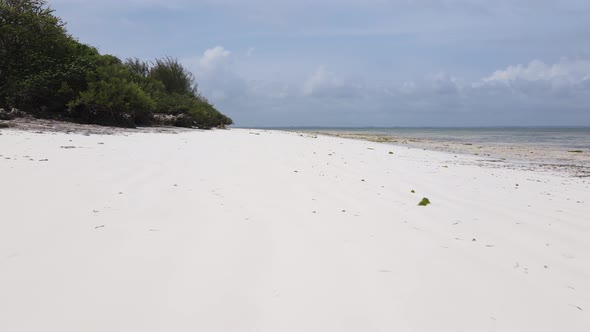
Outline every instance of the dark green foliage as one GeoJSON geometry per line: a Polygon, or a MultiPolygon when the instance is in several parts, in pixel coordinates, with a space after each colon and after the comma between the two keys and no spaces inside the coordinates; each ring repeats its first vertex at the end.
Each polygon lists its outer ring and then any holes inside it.
{"type": "Polygon", "coordinates": [[[192,74],[175,59],[170,57],[158,59],[151,63],[136,59],[127,59],[124,63],[114,56],[100,55],[96,49],[80,43],[67,34],[64,23],[55,15],[44,0],[0,0],[0,108],[10,109],[15,108],[43,117],[69,119],[82,122],[131,127],[138,125],[150,125],[153,121],[152,113],[174,116],[173,124],[199,128],[223,127],[232,123],[231,119],[220,113],[205,99],[198,94],[196,82],[192,74]]]}
{"type": "Polygon", "coordinates": [[[419,202],[418,206],[426,206],[430,204],[431,204],[431,203],[428,198],[424,198],[419,202]]]}
{"type": "Polygon", "coordinates": [[[66,34],[63,22],[53,15],[53,11],[46,6],[46,2],[41,0],[0,0],[0,105],[6,108],[15,107],[28,111],[63,109],[65,105],[64,100],[69,98],[76,93],[76,86],[83,83],[89,64],[83,57],[89,54],[98,54],[94,49],[78,43],[66,34]]]}
{"type": "Polygon", "coordinates": [[[411,193],[415,193],[415,190],[411,190],[411,193]]]}
{"type": "Polygon", "coordinates": [[[89,83],[86,91],[81,92],[78,98],[69,104],[72,113],[78,117],[84,116],[85,122],[109,125],[116,125],[117,118],[113,116],[105,116],[108,114],[124,114],[128,116],[121,119],[122,121],[121,126],[146,125],[151,122],[151,114],[155,107],[155,103],[147,93],[143,91],[139,85],[133,81],[133,73],[128,67],[117,61],[118,59],[107,55],[102,61],[103,65],[97,69],[89,83]],[[128,119],[132,120],[130,125],[128,119]],[[104,114],[94,114],[102,112],[104,114]]]}
{"type": "Polygon", "coordinates": [[[574,153],[583,153],[583,151],[581,150],[571,150],[567,152],[574,153]]]}
{"type": "Polygon", "coordinates": [[[128,66],[131,71],[135,74],[143,78],[147,78],[150,73],[150,67],[149,63],[144,61],[137,58],[133,58],[133,59],[130,58],[125,61],[125,65],[128,66]]]}
{"type": "Polygon", "coordinates": [[[192,74],[181,65],[178,60],[170,57],[164,57],[166,58],[156,59],[153,67],[149,71],[149,77],[153,78],[163,83],[166,90],[169,94],[179,94],[196,95],[197,91],[197,87],[196,82],[192,74]]]}

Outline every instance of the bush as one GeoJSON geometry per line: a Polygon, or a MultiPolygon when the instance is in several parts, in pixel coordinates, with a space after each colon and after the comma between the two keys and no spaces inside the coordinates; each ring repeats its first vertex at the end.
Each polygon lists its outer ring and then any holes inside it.
{"type": "Polygon", "coordinates": [[[85,79],[88,71],[93,69],[93,58],[99,54],[95,49],[77,42],[66,33],[64,24],[42,0],[0,0],[0,105],[9,108],[15,107],[30,112],[63,111],[67,102],[86,88],[85,79]]]}
{"type": "Polygon", "coordinates": [[[103,61],[104,65],[98,68],[92,79],[88,85],[88,89],[82,92],[78,98],[70,103],[71,114],[75,117],[80,117],[87,122],[92,123],[103,124],[120,121],[121,126],[146,125],[151,123],[151,114],[155,107],[155,103],[148,94],[143,91],[139,85],[132,80],[132,73],[129,68],[116,61],[114,57],[107,56],[103,61]],[[124,116],[116,116],[116,114],[124,114],[124,116]]]}
{"type": "Polygon", "coordinates": [[[195,95],[197,92],[197,86],[193,75],[178,62],[178,60],[170,57],[164,57],[166,58],[156,59],[154,65],[149,72],[149,77],[153,78],[163,83],[163,84],[168,94],[195,95]]]}

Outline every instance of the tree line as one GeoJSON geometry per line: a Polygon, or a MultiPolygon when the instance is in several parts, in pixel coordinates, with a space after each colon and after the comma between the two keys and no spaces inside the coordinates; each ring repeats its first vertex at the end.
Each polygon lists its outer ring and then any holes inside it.
{"type": "Polygon", "coordinates": [[[220,112],[199,93],[194,76],[175,58],[167,57],[148,62],[135,58],[123,61],[112,55],[101,55],[95,47],[81,43],[68,34],[63,21],[56,16],[45,0],[0,0],[0,108],[20,110],[38,117],[104,125],[128,127],[155,125],[169,125],[204,128],[221,127],[232,124],[232,120],[220,112]]]}

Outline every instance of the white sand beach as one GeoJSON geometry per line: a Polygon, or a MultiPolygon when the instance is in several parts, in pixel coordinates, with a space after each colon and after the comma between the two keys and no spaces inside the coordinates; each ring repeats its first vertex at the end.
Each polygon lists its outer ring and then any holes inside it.
{"type": "Polygon", "coordinates": [[[248,129],[95,135],[47,133],[2,129],[0,137],[0,331],[118,332],[141,331],[239,331],[264,332],[287,331],[451,331],[590,332],[590,178],[576,178],[564,174],[480,166],[477,161],[485,158],[331,137],[248,129]],[[417,206],[424,196],[432,202],[427,207],[417,206]]]}

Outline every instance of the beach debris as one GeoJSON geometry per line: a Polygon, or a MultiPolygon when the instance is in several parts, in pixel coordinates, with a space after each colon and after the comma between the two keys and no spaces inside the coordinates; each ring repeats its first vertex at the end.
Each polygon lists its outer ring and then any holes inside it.
{"type": "Polygon", "coordinates": [[[411,193],[416,193],[415,190],[411,190],[411,193]]]}
{"type": "Polygon", "coordinates": [[[101,226],[96,226],[95,229],[103,228],[106,226],[104,225],[99,225],[101,226]]]}
{"type": "Polygon", "coordinates": [[[373,148],[369,148],[371,147],[367,148],[369,150],[376,150],[373,148]]]}
{"type": "Polygon", "coordinates": [[[41,159],[37,161],[43,162],[47,162],[49,160],[47,159],[41,159]]]}
{"type": "Polygon", "coordinates": [[[569,150],[571,151],[567,151],[570,153],[583,153],[583,150],[569,150]]]}
{"type": "Polygon", "coordinates": [[[60,148],[65,149],[74,149],[77,147],[73,146],[60,146],[60,148]]]}
{"type": "Polygon", "coordinates": [[[104,142],[99,142],[96,144],[100,145],[104,145],[104,142]]]}
{"type": "Polygon", "coordinates": [[[365,182],[365,179],[361,179],[362,182],[365,182]]]}
{"type": "Polygon", "coordinates": [[[430,204],[431,204],[431,203],[428,198],[424,197],[418,204],[418,206],[426,206],[430,204]]]}
{"type": "Polygon", "coordinates": [[[389,154],[392,155],[395,153],[391,151],[390,152],[389,150],[389,154]]]}

